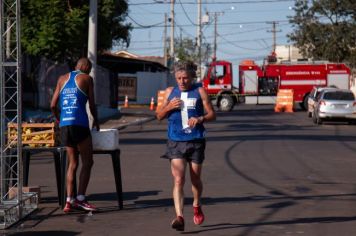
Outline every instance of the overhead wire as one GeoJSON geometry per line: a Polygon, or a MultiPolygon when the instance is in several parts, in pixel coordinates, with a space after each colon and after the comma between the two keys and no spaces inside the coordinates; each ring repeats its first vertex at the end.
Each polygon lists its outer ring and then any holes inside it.
{"type": "Polygon", "coordinates": [[[178,0],[183,11],[186,17],[191,23],[192,25],[197,26],[197,24],[192,21],[188,15],[181,1],[182,0],[178,0]]]}
{"type": "MultiPolygon", "coordinates": [[[[248,1],[221,1],[207,2],[203,4],[206,4],[246,4],[265,3],[284,2],[293,2],[296,0],[252,0],[248,1]]],[[[161,4],[170,4],[170,0],[169,2],[150,2],[134,3],[130,3],[127,5],[134,6],[144,5],[161,4]]],[[[198,2],[186,2],[183,4],[192,5],[196,5],[197,3],[198,2]]]]}
{"type": "MultiPolygon", "coordinates": [[[[264,27],[262,28],[254,29],[236,32],[230,32],[226,34],[218,34],[219,37],[224,40],[223,44],[227,43],[241,49],[246,50],[257,51],[266,49],[271,47],[269,46],[262,48],[256,49],[248,48],[241,46],[235,43],[239,43],[253,41],[262,42],[267,44],[265,40],[269,40],[270,38],[251,39],[245,40],[240,40],[236,41],[230,40],[223,36],[230,36],[236,34],[241,34],[263,30],[271,29],[268,27],[264,27]]],[[[183,2],[180,0],[178,0],[182,10],[184,14],[190,23],[191,24],[179,24],[175,18],[176,27],[180,29],[182,33],[194,39],[196,37],[183,28],[188,27],[196,27],[197,25],[189,16],[184,5],[193,4],[197,4],[196,0],[189,2],[183,2]]],[[[291,0],[252,0],[250,1],[222,1],[206,2],[203,4],[240,4],[257,3],[290,2],[294,2],[291,0]]],[[[138,22],[131,16],[127,17],[135,24],[134,29],[139,29],[158,28],[165,27],[162,22],[150,25],[145,25],[138,22]]],[[[267,21],[251,21],[249,22],[231,22],[219,23],[217,24],[219,27],[231,25],[242,25],[265,24],[267,21]]],[[[162,50],[163,46],[161,47],[155,47],[135,48],[130,47],[131,49],[136,50],[162,50]]],[[[157,2],[143,3],[129,3],[128,5],[132,6],[136,6],[154,4],[163,4],[157,2]]],[[[280,26],[285,25],[290,25],[289,20],[283,20],[275,20],[275,22],[281,23],[280,26]]],[[[206,44],[208,42],[207,38],[211,38],[212,36],[205,37],[203,34],[203,39],[206,44]]],[[[151,43],[161,42],[161,40],[154,41],[150,40],[145,42],[151,43]]],[[[177,37],[178,31],[175,32],[175,37],[177,37]]],[[[154,14],[160,14],[155,12],[148,12],[154,14]]],[[[168,1],[164,3],[171,3],[168,1]]],[[[205,27],[206,30],[209,27],[205,27]]],[[[141,42],[137,41],[135,42],[141,42]]],[[[146,41],[141,41],[142,42],[146,41]]]]}
{"type": "Polygon", "coordinates": [[[223,37],[218,34],[218,36],[221,36],[219,37],[223,39],[223,40],[236,47],[242,49],[254,51],[264,50],[268,48],[261,48],[255,49],[257,48],[251,49],[253,48],[248,48],[237,45],[233,42],[230,41],[224,37],[223,37]]]}
{"type": "MultiPolygon", "coordinates": [[[[234,25],[245,25],[260,24],[264,23],[265,25],[266,21],[252,21],[250,22],[234,22],[220,23],[216,24],[219,26],[234,25]]],[[[158,23],[155,25],[150,26],[150,27],[155,28],[160,28],[165,26],[160,24],[164,23],[162,22],[160,23],[158,23]]],[[[289,22],[289,20],[270,20],[272,21],[280,23],[281,22],[289,22]]],[[[190,24],[183,24],[185,25],[181,25],[181,27],[195,27],[194,25],[190,24]]],[[[132,27],[135,28],[143,28],[143,26],[139,26],[141,27],[132,27]]],[[[145,28],[149,28],[148,26],[144,26],[145,28]]]]}
{"type": "MultiPolygon", "coordinates": [[[[128,14],[127,17],[131,20],[137,25],[141,28],[149,28],[156,27],[164,23],[165,22],[160,22],[155,24],[149,25],[143,25],[139,23],[130,16],[128,14]]],[[[137,28],[136,26],[135,28],[137,28]]]]}

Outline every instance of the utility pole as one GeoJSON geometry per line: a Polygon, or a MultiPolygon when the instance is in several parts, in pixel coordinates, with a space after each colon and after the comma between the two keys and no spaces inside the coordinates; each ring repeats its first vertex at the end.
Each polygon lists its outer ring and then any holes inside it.
{"type": "Polygon", "coordinates": [[[216,59],[217,43],[217,25],[218,17],[219,15],[223,15],[224,12],[213,12],[214,14],[214,42],[213,57],[213,61],[217,60],[216,59]]]}
{"type": "Polygon", "coordinates": [[[201,21],[201,0],[198,0],[198,10],[197,23],[197,39],[198,57],[198,69],[197,73],[198,77],[198,81],[202,80],[201,79],[201,40],[201,32],[202,34],[201,26],[202,22],[201,21]]]}
{"type": "Polygon", "coordinates": [[[174,29],[175,25],[174,18],[174,6],[175,0],[171,0],[171,4],[170,21],[171,25],[170,38],[170,59],[171,59],[173,63],[174,61],[174,29]]]}
{"type": "MultiPolygon", "coordinates": [[[[96,78],[96,74],[97,52],[97,0],[90,0],[89,22],[88,35],[88,53],[87,58],[91,61],[92,65],[92,69],[90,74],[92,77],[94,81],[94,90],[95,100],[98,101],[99,90],[98,89],[98,83],[96,78]]],[[[89,122],[91,128],[93,125],[93,116],[89,115],[89,122]]],[[[86,109],[88,114],[91,112],[87,103],[86,109]]]]}
{"type": "Polygon", "coordinates": [[[164,17],[164,28],[163,41],[163,45],[164,53],[163,51],[164,59],[164,64],[167,68],[167,15],[165,12],[164,17]]]}
{"type": "Polygon", "coordinates": [[[272,30],[266,32],[272,32],[273,36],[273,40],[272,51],[274,54],[276,50],[276,44],[277,46],[276,39],[276,34],[277,32],[281,32],[281,30],[276,30],[276,25],[279,23],[275,21],[271,21],[273,22],[267,22],[268,24],[272,24],[272,30]]]}

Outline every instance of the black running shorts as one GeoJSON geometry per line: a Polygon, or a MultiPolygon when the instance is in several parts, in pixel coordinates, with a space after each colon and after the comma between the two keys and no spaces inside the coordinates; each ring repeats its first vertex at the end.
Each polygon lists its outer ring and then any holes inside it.
{"type": "Polygon", "coordinates": [[[202,164],[205,158],[205,149],[206,143],[205,139],[198,139],[200,140],[184,141],[178,141],[180,142],[169,140],[167,142],[166,153],[161,157],[163,158],[170,159],[185,159],[189,162],[193,162],[197,164],[202,164]]]}
{"type": "Polygon", "coordinates": [[[91,133],[89,127],[80,126],[74,125],[70,126],[64,126],[60,127],[61,141],[63,146],[76,147],[79,143],[83,141],[90,136],[91,136],[91,133]]]}

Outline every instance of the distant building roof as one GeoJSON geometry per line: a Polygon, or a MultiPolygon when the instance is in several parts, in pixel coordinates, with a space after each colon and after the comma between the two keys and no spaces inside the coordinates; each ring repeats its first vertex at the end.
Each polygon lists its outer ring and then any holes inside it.
{"type": "Polygon", "coordinates": [[[164,58],[160,56],[142,56],[134,54],[124,50],[120,50],[122,51],[110,52],[109,54],[117,56],[126,58],[139,59],[141,60],[155,62],[159,63],[164,66],[165,65],[164,58]]]}
{"type": "Polygon", "coordinates": [[[122,57],[129,58],[139,58],[139,56],[135,54],[127,52],[128,51],[120,50],[122,51],[112,52],[111,54],[122,57]]]}
{"type": "MultiPolygon", "coordinates": [[[[139,71],[153,72],[160,71],[160,72],[169,70],[168,69],[168,68],[158,62],[149,60],[145,60],[139,57],[137,58],[133,58],[116,54],[117,53],[108,52],[104,52],[104,53],[98,56],[98,64],[114,72],[125,73],[135,73],[139,71]]],[[[124,53],[126,55],[130,55],[125,53],[124,53]]]]}

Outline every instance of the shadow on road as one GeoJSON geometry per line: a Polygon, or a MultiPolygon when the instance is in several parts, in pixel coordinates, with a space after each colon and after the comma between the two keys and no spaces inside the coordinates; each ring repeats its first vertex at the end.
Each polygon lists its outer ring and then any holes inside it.
{"type": "MultiPolygon", "coordinates": [[[[200,230],[183,232],[182,234],[196,234],[209,231],[218,231],[227,229],[242,228],[255,229],[259,226],[278,225],[286,225],[305,224],[334,223],[343,222],[356,221],[356,216],[336,216],[332,217],[319,217],[301,218],[297,218],[289,220],[275,221],[266,221],[255,223],[248,224],[240,223],[224,223],[212,225],[208,225],[200,226],[205,229],[200,230]]],[[[245,231],[242,233],[237,234],[239,235],[243,235],[245,236],[249,233],[245,231]]]]}

